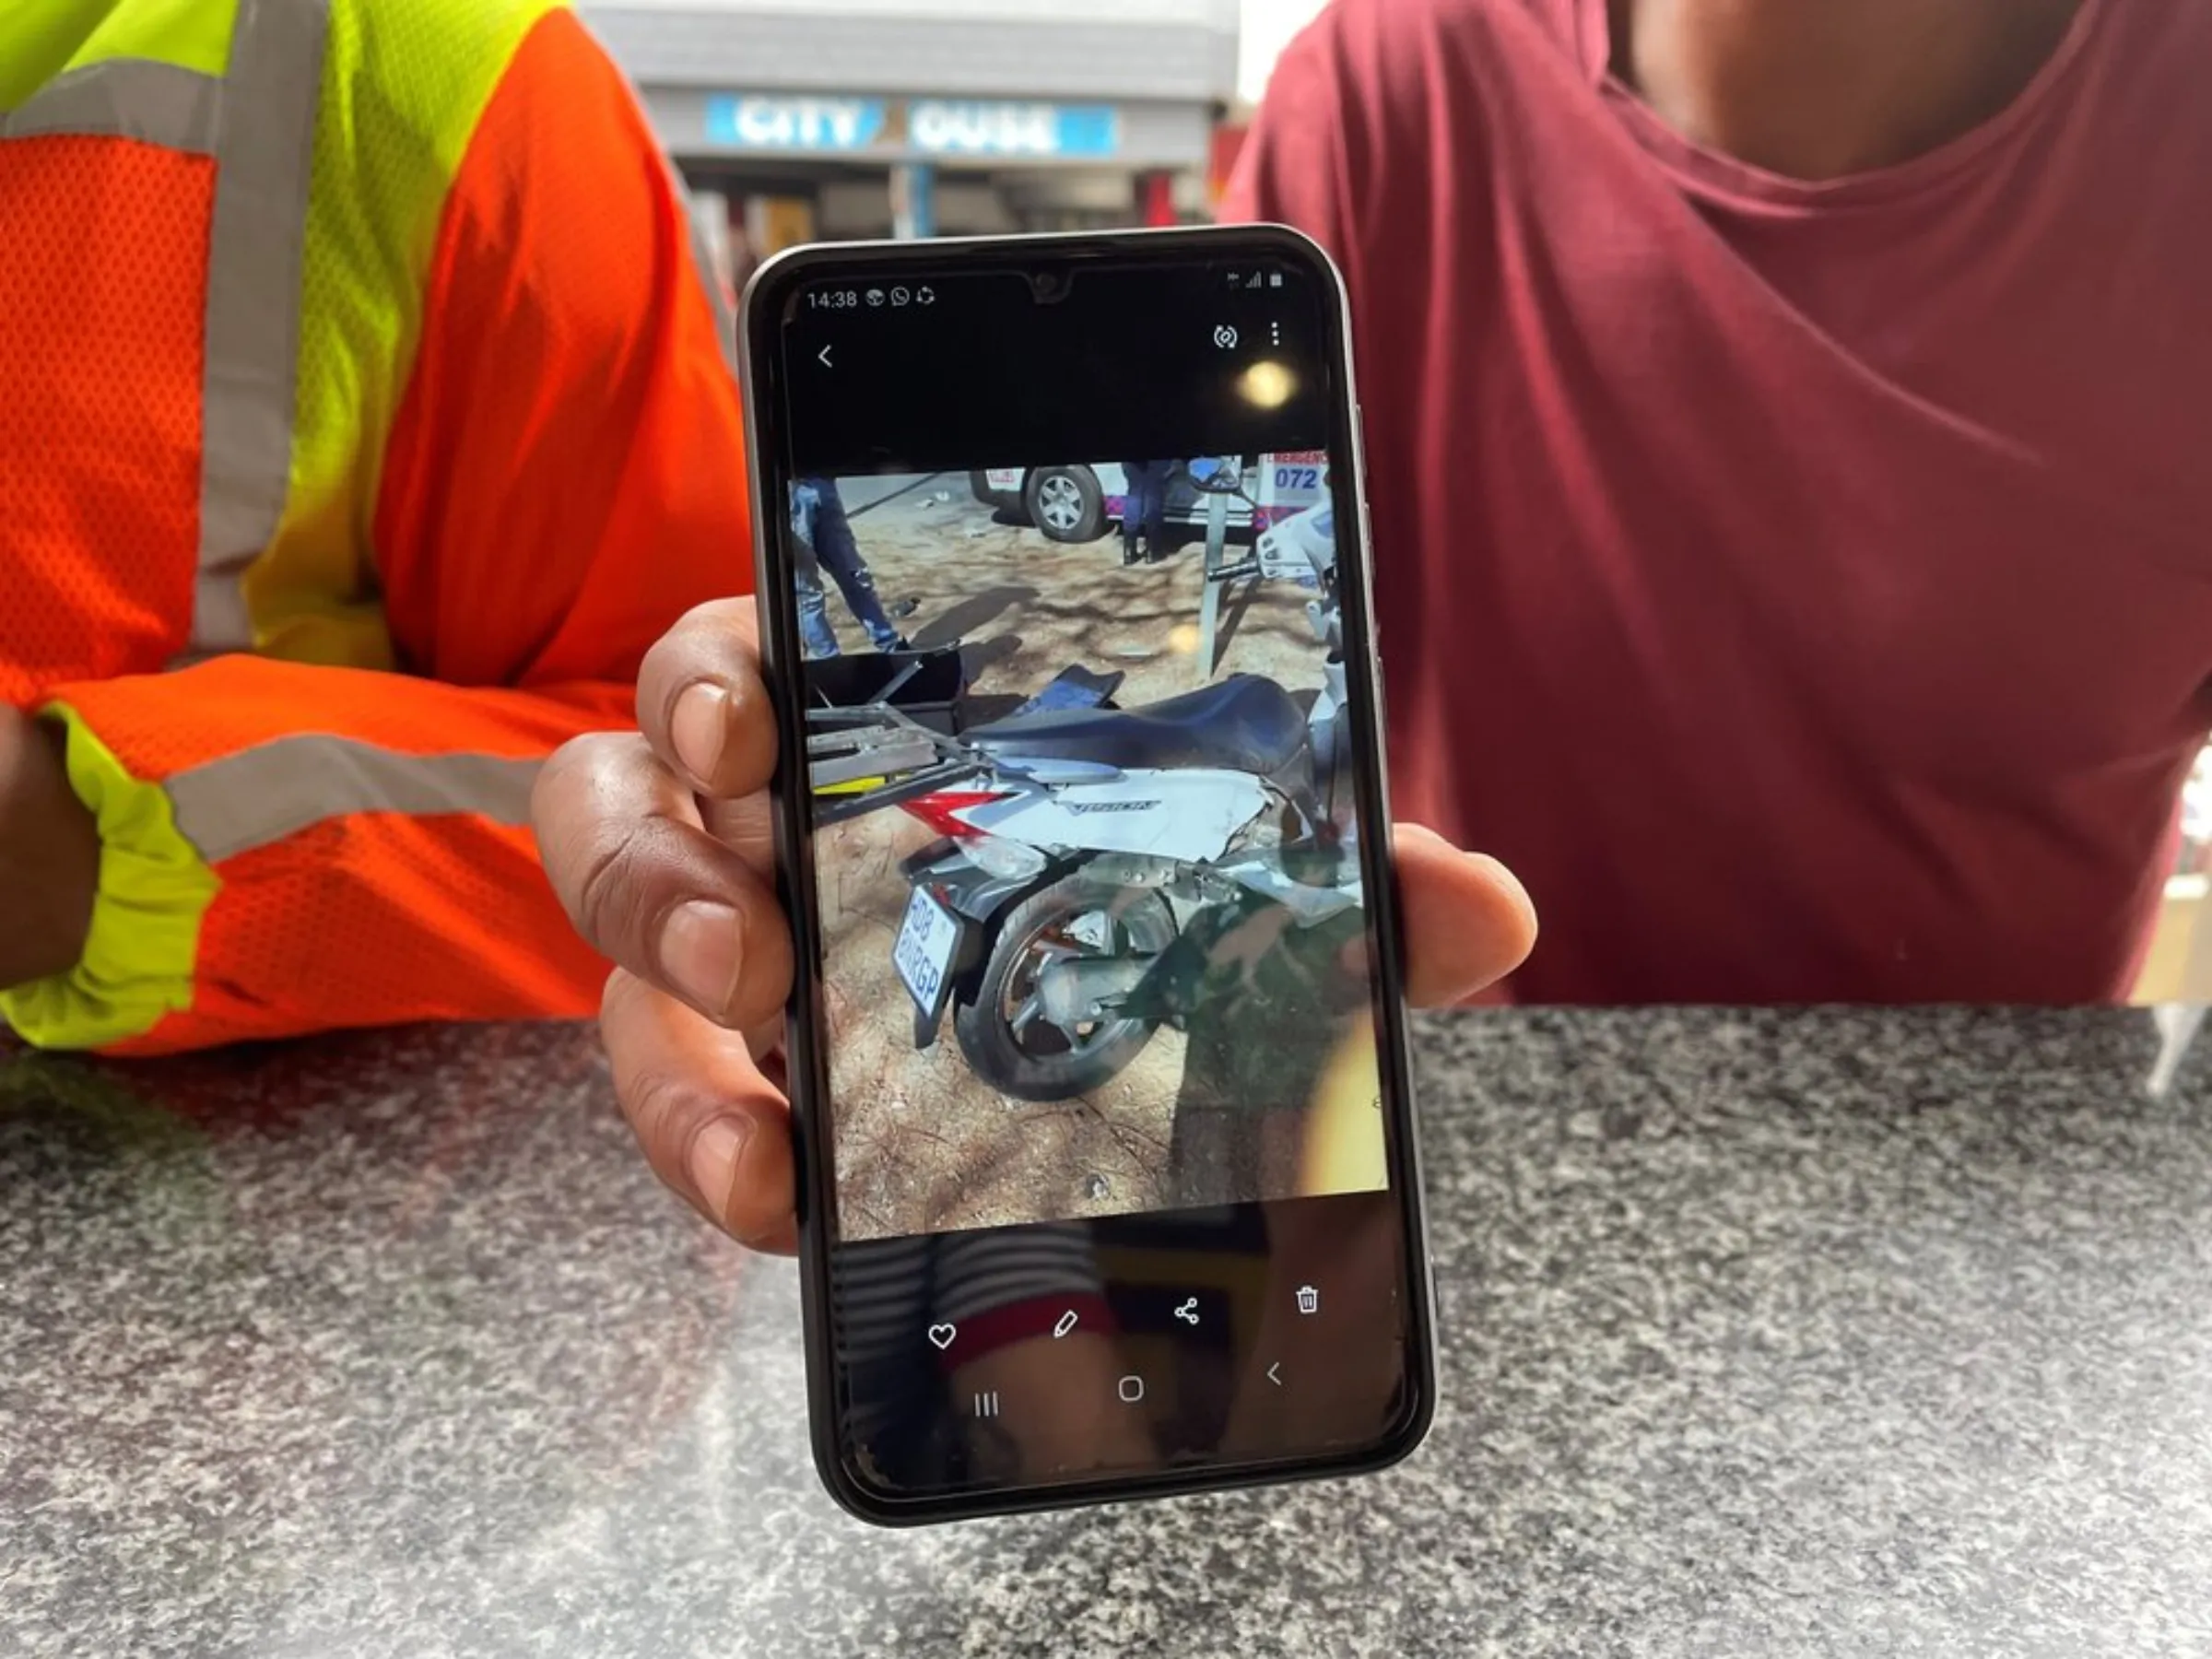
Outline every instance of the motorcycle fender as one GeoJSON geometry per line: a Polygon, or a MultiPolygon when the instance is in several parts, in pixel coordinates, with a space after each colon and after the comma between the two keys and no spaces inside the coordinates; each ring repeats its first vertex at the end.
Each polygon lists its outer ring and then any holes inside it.
{"type": "Polygon", "coordinates": [[[1074,865],[1064,861],[1051,862],[1040,875],[1013,878],[995,877],[979,867],[955,841],[940,840],[902,862],[900,872],[910,887],[926,884],[958,916],[984,924],[1008,907],[1065,874],[1074,865]]]}
{"type": "Polygon", "coordinates": [[[978,884],[971,893],[979,909],[971,911],[955,901],[973,924],[965,927],[954,971],[946,976],[948,1006],[972,1006],[998,938],[1004,917],[1024,900],[1083,866],[1084,860],[1054,860],[1041,875],[1023,882],[992,881],[978,884]],[[982,908],[987,898],[988,909],[982,908]]]}
{"type": "Polygon", "coordinates": [[[964,862],[957,842],[947,837],[938,837],[901,860],[898,871],[910,887],[924,876],[937,872],[940,866],[949,871],[964,862]]]}

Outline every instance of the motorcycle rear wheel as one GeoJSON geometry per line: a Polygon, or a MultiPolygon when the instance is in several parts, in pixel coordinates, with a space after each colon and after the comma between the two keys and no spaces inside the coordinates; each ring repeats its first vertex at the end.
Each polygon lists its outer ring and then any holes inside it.
{"type": "Polygon", "coordinates": [[[1103,1086],[1128,1066],[1148,1043],[1159,1022],[1135,1018],[1105,1019],[1072,1036],[1042,1017],[1036,1006],[1036,971],[1054,955],[1108,956],[1157,954],[1173,941],[1176,930],[1172,912],[1159,894],[1126,888],[1077,872],[1030,896],[1008,913],[998,931],[973,1001],[955,1010],[955,1037],[976,1077],[1014,1099],[1043,1102],[1070,1100],[1103,1086]],[[1094,914],[1105,918],[1112,947],[1103,952],[1083,943],[1070,930],[1094,914]]]}

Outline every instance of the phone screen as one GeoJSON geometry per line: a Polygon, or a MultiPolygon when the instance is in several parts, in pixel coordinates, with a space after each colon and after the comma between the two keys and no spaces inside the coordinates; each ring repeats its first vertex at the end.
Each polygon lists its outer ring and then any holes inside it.
{"type": "Polygon", "coordinates": [[[1338,287],[1321,256],[1288,236],[1215,233],[1187,237],[812,254],[754,293],[747,336],[764,500],[764,649],[783,695],[785,891],[813,976],[801,994],[793,1055],[810,1187],[816,1331],[832,1485],[876,1514],[916,1515],[1382,1462],[1418,1439],[1430,1394],[1407,1100],[1391,916],[1355,437],[1338,287]]]}

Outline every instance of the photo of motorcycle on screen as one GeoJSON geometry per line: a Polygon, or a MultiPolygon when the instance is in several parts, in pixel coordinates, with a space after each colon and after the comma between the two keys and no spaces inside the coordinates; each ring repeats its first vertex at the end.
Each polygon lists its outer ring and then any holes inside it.
{"type": "Polygon", "coordinates": [[[841,1236],[861,1238],[1286,1196],[1382,1184],[1359,854],[1347,739],[1336,545],[1325,457],[1300,454],[1076,464],[913,477],[800,478],[791,489],[793,561],[806,665],[808,760],[831,1028],[830,1061],[841,1236]]]}

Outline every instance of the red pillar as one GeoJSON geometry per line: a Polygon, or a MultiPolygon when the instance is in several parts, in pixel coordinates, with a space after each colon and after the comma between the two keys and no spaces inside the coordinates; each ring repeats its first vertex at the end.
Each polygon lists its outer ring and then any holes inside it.
{"type": "Polygon", "coordinates": [[[1174,174],[1165,171],[1151,171],[1140,175],[1137,182],[1137,202],[1141,223],[1147,228],[1169,228],[1180,223],[1174,202],[1174,174]]]}

